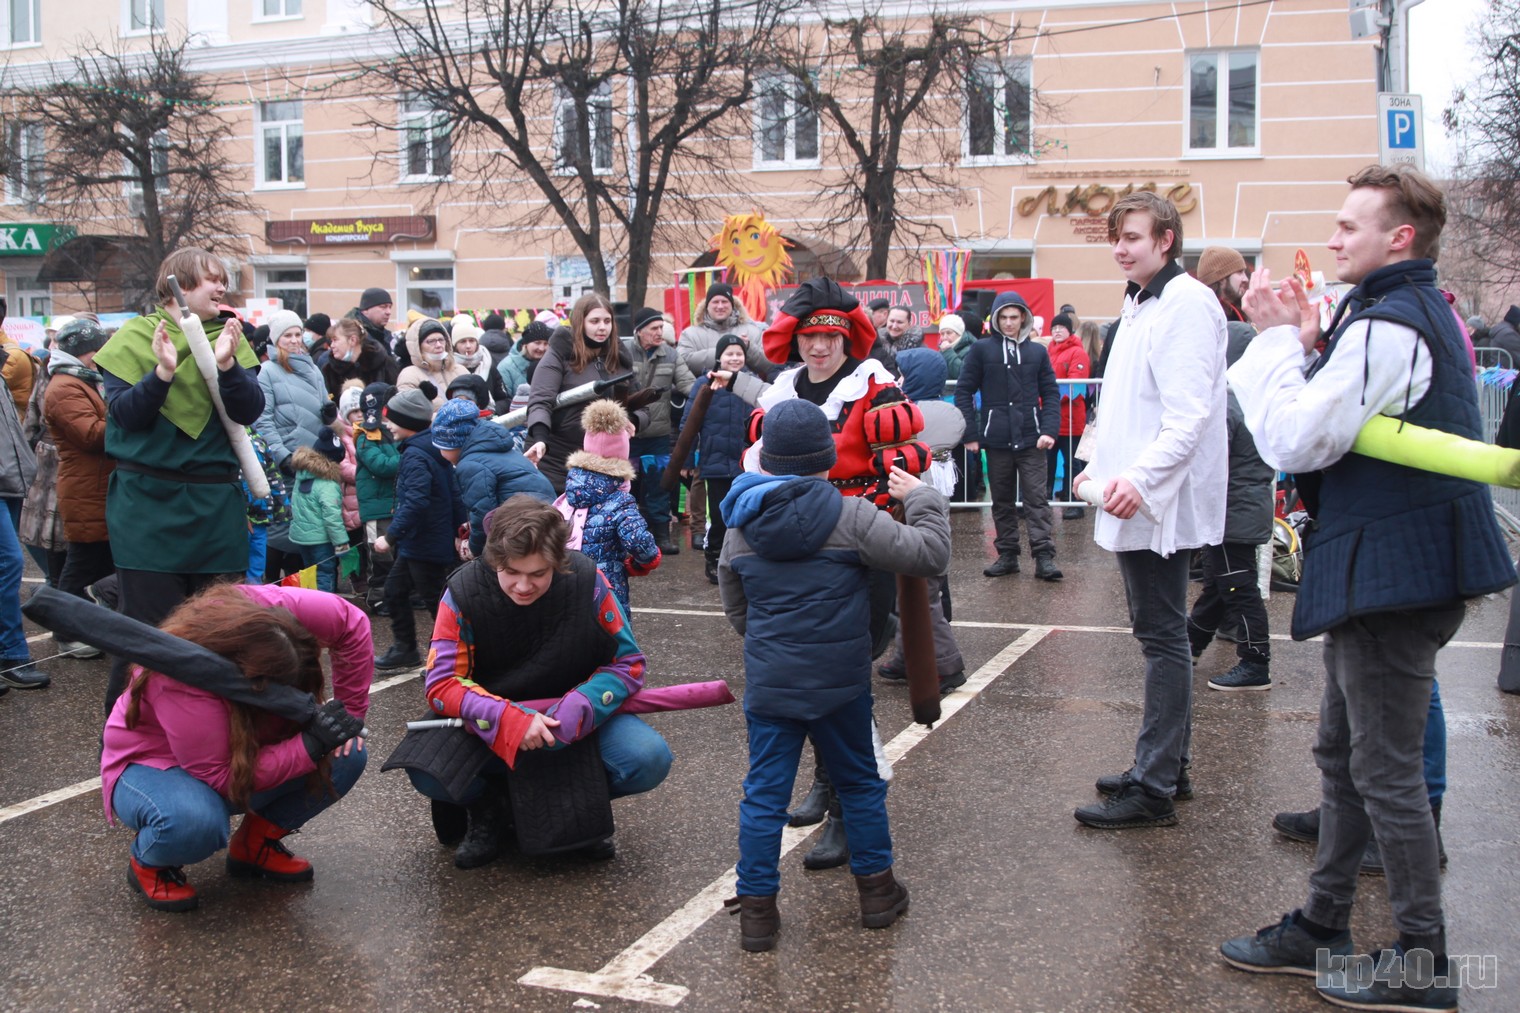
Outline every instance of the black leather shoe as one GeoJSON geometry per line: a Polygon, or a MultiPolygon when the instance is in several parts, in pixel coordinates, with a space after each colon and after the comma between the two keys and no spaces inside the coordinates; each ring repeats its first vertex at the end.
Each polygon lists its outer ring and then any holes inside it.
{"type": "Polygon", "coordinates": [[[376,659],[375,665],[376,671],[384,671],[420,667],[422,662],[415,645],[406,646],[394,643],[383,655],[376,659]]]}
{"type": "Polygon", "coordinates": [[[1171,826],[1177,823],[1176,811],[1171,798],[1152,795],[1138,783],[1128,782],[1121,790],[1099,803],[1074,810],[1074,816],[1081,824],[1098,829],[1122,829],[1171,826]]]}
{"type": "Polygon", "coordinates": [[[984,576],[993,577],[1000,577],[1006,575],[1020,573],[1019,558],[1015,555],[1001,555],[983,570],[984,576]]]}
{"type": "Polygon", "coordinates": [[[41,689],[50,685],[50,677],[44,673],[37,670],[31,659],[0,659],[0,683],[10,688],[21,689],[41,689]]]}
{"type": "Polygon", "coordinates": [[[1317,843],[1319,837],[1320,819],[1319,808],[1304,812],[1284,812],[1276,814],[1272,821],[1272,827],[1281,834],[1293,840],[1308,843],[1317,843]]]}
{"type": "Polygon", "coordinates": [[[1035,575],[1037,579],[1048,581],[1056,581],[1063,578],[1063,572],[1054,564],[1054,557],[1050,555],[1036,556],[1036,566],[1035,575]]]}
{"type": "Polygon", "coordinates": [[[836,801],[830,808],[829,816],[817,843],[804,857],[803,862],[804,868],[815,871],[842,866],[849,861],[850,853],[838,803],[836,801]]]}

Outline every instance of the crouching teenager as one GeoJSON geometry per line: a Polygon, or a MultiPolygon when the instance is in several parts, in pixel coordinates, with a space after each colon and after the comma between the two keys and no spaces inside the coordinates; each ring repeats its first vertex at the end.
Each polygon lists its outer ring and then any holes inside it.
{"type": "Polygon", "coordinates": [[[306,727],[158,673],[134,669],[126,691],[115,702],[105,728],[101,768],[106,815],[138,831],[130,850],[128,883],[155,910],[186,911],[199,905],[182,869],[226,848],[229,874],[301,883],[313,879],[312,864],[288,851],[281,841],[345,795],[363,772],[367,757],[361,732],[374,666],[369,621],[360,609],[331,594],[292,587],[216,585],[184,601],[163,623],[161,629],[230,659],[255,689],[281,683],[324,700],[321,650],[331,650],[333,698],[306,727]],[[229,815],[246,813],[236,833],[229,835],[229,815]]]}
{"type": "Polygon", "coordinates": [[[518,493],[486,518],[485,554],[449,576],[432,637],[426,672],[426,696],[433,718],[462,719],[462,727],[411,729],[383,769],[405,768],[415,788],[432,800],[433,824],[440,842],[456,847],[453,864],[466,870],[494,861],[514,840],[522,854],[574,853],[593,860],[614,858],[610,799],[652,790],[667,776],[673,756],[661,735],[635,715],[618,712],[625,700],[643,687],[645,663],[623,611],[606,578],[586,555],[566,549],[567,525],[557,509],[528,495],[518,493]]]}
{"type": "Polygon", "coordinates": [[[875,569],[933,578],[944,572],[951,558],[947,502],[940,493],[895,466],[887,483],[890,496],[903,504],[905,523],[898,523],[863,497],[841,497],[825,477],[837,458],[830,423],[819,408],[801,399],[781,402],[766,413],[759,473],[740,474],[720,506],[728,529],[718,569],[720,591],[728,620],[745,638],[745,707],[751,759],[740,807],[737,907],[744,951],[771,950],[781,925],[776,904],[781,839],[802,745],[810,738],[839,796],[865,928],[886,928],[908,909],[908,890],[892,876],[893,856],[885,802],[886,784],[878,772],[873,743],[869,570],[875,569]]]}

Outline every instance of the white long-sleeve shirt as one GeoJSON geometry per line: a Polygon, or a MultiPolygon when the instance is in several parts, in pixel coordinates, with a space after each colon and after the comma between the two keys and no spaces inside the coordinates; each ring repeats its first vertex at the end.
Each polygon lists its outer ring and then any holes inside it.
{"type": "Polygon", "coordinates": [[[1193,278],[1180,272],[1165,282],[1159,294],[1145,291],[1127,296],[1106,373],[1093,458],[1085,472],[1103,488],[1113,478],[1124,477],[1135,487],[1142,501],[1140,512],[1125,521],[1101,510],[1095,519],[1094,538],[1100,546],[1113,552],[1148,549],[1166,557],[1179,550],[1221,543],[1223,536],[1228,468],[1225,383],[1226,323],[1216,295],[1193,278]]]}
{"type": "Polygon", "coordinates": [[[1262,459],[1285,472],[1305,472],[1325,468],[1349,452],[1364,424],[1378,413],[1397,417],[1422,399],[1431,384],[1432,369],[1431,353],[1419,333],[1405,325],[1385,320],[1358,320],[1344,331],[1329,359],[1310,380],[1305,374],[1318,355],[1304,355],[1297,326],[1273,326],[1257,335],[1227,374],[1262,459]]]}

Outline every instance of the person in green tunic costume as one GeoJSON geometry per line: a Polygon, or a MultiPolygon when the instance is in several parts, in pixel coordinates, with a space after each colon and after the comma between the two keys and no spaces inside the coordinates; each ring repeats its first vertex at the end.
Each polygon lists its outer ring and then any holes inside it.
{"type": "MultiPolygon", "coordinates": [[[[252,371],[258,362],[235,317],[219,309],[229,280],[221,260],[203,249],[185,248],[172,253],[160,267],[156,287],[158,310],[126,322],[96,355],[96,366],[103,375],[107,405],[106,453],[118,463],[108,485],[106,510],[121,593],[119,611],[142,622],[158,624],[182,601],[214,580],[235,579],[246,569],[248,549],[246,512],[236,455],[181,330],[168,281],[171,274],[179,281],[188,309],[199,317],[215,351],[220,395],[230,420],[244,426],[256,422],[263,408],[263,396],[252,371]]],[[[117,658],[109,678],[105,707],[107,715],[124,686],[129,665],[117,658]]]]}

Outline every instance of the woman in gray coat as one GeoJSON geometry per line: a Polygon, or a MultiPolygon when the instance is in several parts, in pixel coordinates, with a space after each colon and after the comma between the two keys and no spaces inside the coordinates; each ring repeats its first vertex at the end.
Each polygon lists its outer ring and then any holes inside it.
{"type": "Polygon", "coordinates": [[[264,409],[254,427],[268,445],[271,459],[288,478],[294,474],[291,457],[298,448],[311,445],[323,424],[323,408],[329,401],[324,377],[307,352],[302,338],[303,324],[294,312],[280,309],[270,318],[270,336],[274,354],[259,368],[258,381],[264,396],[264,409]]]}

